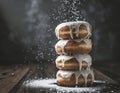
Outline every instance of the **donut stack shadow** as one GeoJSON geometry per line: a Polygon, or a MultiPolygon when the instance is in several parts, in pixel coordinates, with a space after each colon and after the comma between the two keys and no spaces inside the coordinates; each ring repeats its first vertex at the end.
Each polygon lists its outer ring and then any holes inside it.
{"type": "Polygon", "coordinates": [[[56,28],[55,31],[56,37],[60,40],[56,43],[55,48],[56,52],[59,56],[57,57],[55,61],[56,65],[57,68],[59,69],[56,75],[57,84],[63,86],[71,87],[78,86],[91,86],[93,84],[94,78],[94,74],[91,68],[92,63],[92,59],[90,55],[89,54],[92,48],[92,43],[90,38],[91,36],[91,26],[88,22],[82,21],[76,21],[74,22],[67,22],[59,24],[56,28]]]}

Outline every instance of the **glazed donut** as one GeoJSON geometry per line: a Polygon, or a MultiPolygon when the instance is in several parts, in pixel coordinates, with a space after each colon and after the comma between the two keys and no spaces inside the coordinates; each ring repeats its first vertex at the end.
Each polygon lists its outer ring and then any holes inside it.
{"type": "Polygon", "coordinates": [[[80,70],[78,71],[85,70],[89,70],[92,63],[92,59],[90,55],[86,54],[82,55],[78,55],[70,56],[62,55],[58,56],[55,62],[56,62],[56,67],[61,70],[73,70],[71,71],[76,70],[80,70]]]}
{"type": "Polygon", "coordinates": [[[67,55],[80,54],[88,54],[91,50],[92,48],[92,44],[91,39],[85,39],[81,40],[83,39],[79,40],[77,39],[75,40],[60,40],[56,43],[55,48],[57,54],[63,55],[67,55]]]}
{"type": "Polygon", "coordinates": [[[56,78],[57,76],[57,83],[58,85],[71,87],[78,86],[89,86],[93,84],[94,79],[94,75],[92,70],[88,70],[78,71],[67,71],[59,70],[57,73],[56,78]]]}
{"type": "Polygon", "coordinates": [[[82,21],[77,21],[75,22],[68,22],[62,23],[57,26],[55,30],[56,37],[59,39],[74,39],[89,38],[91,35],[91,26],[88,22],[82,21]]]}

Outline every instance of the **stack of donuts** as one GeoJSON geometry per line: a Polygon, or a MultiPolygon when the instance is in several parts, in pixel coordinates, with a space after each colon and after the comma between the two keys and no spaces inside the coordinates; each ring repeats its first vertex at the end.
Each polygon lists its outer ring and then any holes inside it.
{"type": "Polygon", "coordinates": [[[62,23],[57,26],[55,30],[56,37],[57,37],[59,41],[56,43],[55,48],[56,52],[59,56],[57,57],[55,62],[56,64],[56,66],[59,70],[56,75],[57,80],[57,84],[63,86],[71,87],[76,86],[88,86],[92,85],[94,80],[94,76],[93,72],[91,68],[92,60],[91,56],[89,54],[92,48],[92,43],[90,38],[91,36],[91,26],[88,22],[82,21],[76,21],[74,22],[68,22],[62,23]]]}

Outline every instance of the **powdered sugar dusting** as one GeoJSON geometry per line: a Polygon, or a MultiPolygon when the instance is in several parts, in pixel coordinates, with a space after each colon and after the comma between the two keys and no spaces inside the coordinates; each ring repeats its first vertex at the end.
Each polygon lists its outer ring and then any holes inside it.
{"type": "MultiPolygon", "coordinates": [[[[63,92],[61,93],[67,93],[65,92],[69,93],[70,92],[75,93],[86,92],[84,93],[88,92],[91,93],[89,92],[99,93],[100,89],[101,91],[103,87],[99,86],[86,87],[69,87],[59,86],[56,84],[56,80],[54,79],[40,79],[36,80],[26,81],[24,84],[27,90],[27,88],[29,88],[34,89],[35,87],[35,91],[40,90],[38,89],[43,89],[47,90],[48,88],[49,91],[54,91],[52,90],[57,91],[55,93],[61,92],[59,93],[63,92]]],[[[99,85],[102,83],[102,84],[106,82],[102,82],[100,81],[98,82],[99,81],[94,81],[94,84],[95,82],[100,84],[99,85]]],[[[38,93],[41,91],[37,92],[38,93]]],[[[54,92],[50,92],[52,93],[54,92]]]]}

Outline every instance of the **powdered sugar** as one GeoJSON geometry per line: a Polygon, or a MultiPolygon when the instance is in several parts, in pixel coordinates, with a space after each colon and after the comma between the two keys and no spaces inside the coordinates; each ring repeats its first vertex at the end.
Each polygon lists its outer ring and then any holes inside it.
{"type": "MultiPolygon", "coordinates": [[[[46,90],[50,91],[46,93],[80,93],[80,92],[84,93],[82,92],[87,93],[92,93],[90,92],[94,93],[92,92],[96,93],[100,93],[100,90],[104,89],[103,88],[103,84],[106,82],[99,81],[95,81],[93,82],[99,85],[97,86],[93,85],[92,87],[69,87],[59,86],[56,84],[56,80],[54,79],[40,79],[36,80],[33,80],[24,82],[24,89],[26,89],[26,91],[29,90],[29,89],[34,91],[34,93],[40,93],[40,90],[43,90],[48,91],[46,90]],[[102,87],[101,85],[102,83],[102,87]]],[[[33,93],[31,90],[30,93],[33,93]]]]}

